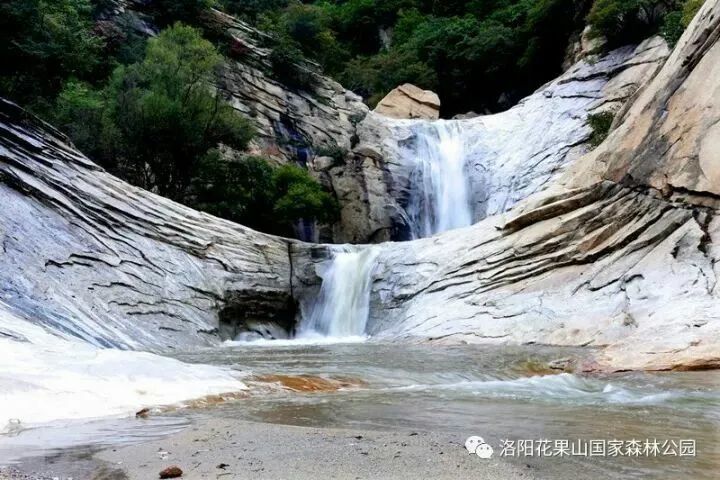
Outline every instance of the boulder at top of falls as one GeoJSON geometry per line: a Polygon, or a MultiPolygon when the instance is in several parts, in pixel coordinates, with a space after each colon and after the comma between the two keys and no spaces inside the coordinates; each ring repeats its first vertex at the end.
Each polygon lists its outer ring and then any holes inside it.
{"type": "Polygon", "coordinates": [[[440,100],[437,94],[429,90],[423,90],[416,86],[408,83],[395,88],[382,99],[375,108],[375,112],[388,117],[399,119],[438,119],[440,114],[440,100]]]}

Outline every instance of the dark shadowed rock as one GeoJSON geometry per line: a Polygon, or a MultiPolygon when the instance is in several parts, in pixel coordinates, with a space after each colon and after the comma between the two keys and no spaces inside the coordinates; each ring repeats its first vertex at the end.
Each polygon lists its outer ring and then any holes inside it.
{"type": "Polygon", "coordinates": [[[177,466],[170,466],[162,470],[159,474],[159,478],[162,479],[178,478],[183,475],[183,471],[177,466]]]}

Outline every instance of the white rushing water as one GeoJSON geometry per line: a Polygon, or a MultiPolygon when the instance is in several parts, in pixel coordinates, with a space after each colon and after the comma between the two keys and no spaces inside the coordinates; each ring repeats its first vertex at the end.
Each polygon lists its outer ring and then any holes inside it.
{"type": "Polygon", "coordinates": [[[372,274],[377,254],[377,249],[370,247],[355,251],[338,251],[320,275],[323,280],[319,295],[300,325],[297,338],[327,337],[342,338],[365,336],[368,317],[372,274]]]}
{"type": "Polygon", "coordinates": [[[247,388],[236,372],[224,367],[186,364],[177,360],[150,353],[99,348],[81,341],[67,340],[48,333],[42,328],[4,309],[0,302],[0,322],[6,335],[10,334],[17,339],[0,336],[0,433],[9,425],[31,425],[60,420],[72,420],[111,416],[131,416],[142,408],[174,404],[208,395],[241,391],[247,388]]]}
{"type": "Polygon", "coordinates": [[[441,121],[419,123],[414,129],[417,140],[415,146],[404,153],[415,166],[411,179],[412,183],[408,211],[411,222],[413,237],[418,238],[426,237],[442,232],[471,225],[473,221],[471,197],[467,168],[467,152],[465,138],[460,122],[455,121],[441,121]]]}

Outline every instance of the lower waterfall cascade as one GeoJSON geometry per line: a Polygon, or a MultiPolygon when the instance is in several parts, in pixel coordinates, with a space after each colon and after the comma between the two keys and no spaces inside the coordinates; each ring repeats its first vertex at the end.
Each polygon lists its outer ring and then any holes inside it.
{"type": "Polygon", "coordinates": [[[376,248],[367,248],[356,251],[338,251],[320,275],[323,280],[319,294],[300,323],[297,338],[320,336],[331,337],[359,337],[365,335],[369,312],[370,291],[372,283],[372,274],[378,252],[376,248]]]}

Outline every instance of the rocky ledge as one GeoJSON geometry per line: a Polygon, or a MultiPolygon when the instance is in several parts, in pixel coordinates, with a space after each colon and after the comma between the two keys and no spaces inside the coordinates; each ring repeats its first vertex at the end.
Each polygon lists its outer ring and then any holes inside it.
{"type": "Polygon", "coordinates": [[[631,105],[620,114],[617,127],[602,146],[575,162],[549,188],[518,203],[508,213],[490,217],[472,227],[413,242],[385,245],[380,252],[373,288],[370,329],[380,335],[448,342],[551,344],[604,347],[591,368],[664,370],[720,368],[720,288],[717,283],[720,254],[720,222],[717,215],[720,181],[716,167],[720,159],[720,41],[720,2],[711,0],[705,4],[660,72],[634,97],[631,105]]]}
{"type": "MultiPolygon", "coordinates": [[[[294,322],[295,308],[291,285],[290,241],[261,234],[239,225],[198,212],[132,186],[107,173],[76,151],[63,135],[6,101],[0,101],[0,202],[4,206],[0,211],[0,305],[62,337],[78,337],[97,346],[154,350],[217,343],[222,334],[227,339],[249,322],[272,320],[288,327],[294,322]]],[[[0,326],[0,335],[12,335],[0,326]]]]}

